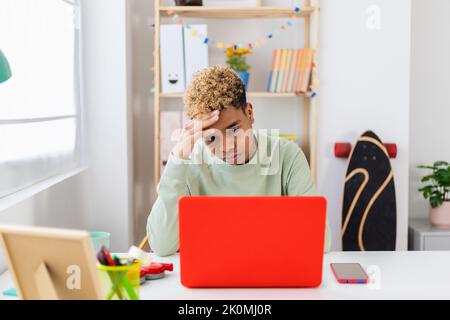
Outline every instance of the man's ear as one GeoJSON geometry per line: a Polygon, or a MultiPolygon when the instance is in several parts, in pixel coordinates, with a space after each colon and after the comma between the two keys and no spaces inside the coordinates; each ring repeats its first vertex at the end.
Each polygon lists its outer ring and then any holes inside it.
{"type": "Polygon", "coordinates": [[[254,118],[253,107],[251,103],[247,103],[246,108],[245,106],[245,111],[247,118],[251,121],[249,122],[253,125],[255,120],[254,118]]]}

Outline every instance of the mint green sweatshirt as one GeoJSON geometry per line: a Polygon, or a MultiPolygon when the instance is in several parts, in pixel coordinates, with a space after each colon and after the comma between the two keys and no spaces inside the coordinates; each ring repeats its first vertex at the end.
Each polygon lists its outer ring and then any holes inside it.
{"type": "MultiPolygon", "coordinates": [[[[178,228],[178,201],[181,196],[188,195],[229,195],[250,196],[254,195],[285,196],[318,195],[312,180],[309,166],[302,150],[294,143],[282,138],[272,137],[262,134],[257,134],[257,151],[248,163],[240,165],[228,164],[212,154],[202,141],[198,140],[192,152],[190,160],[183,160],[171,155],[157,187],[158,197],[152,208],[147,225],[150,246],[155,253],[160,256],[166,256],[176,253],[179,247],[178,228]]],[[[329,229],[327,223],[325,239],[325,253],[330,250],[330,238],[329,229]]]]}

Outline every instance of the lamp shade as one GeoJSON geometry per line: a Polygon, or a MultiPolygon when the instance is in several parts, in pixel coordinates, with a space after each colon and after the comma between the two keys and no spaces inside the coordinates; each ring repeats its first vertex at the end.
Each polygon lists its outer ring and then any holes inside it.
{"type": "Polygon", "coordinates": [[[0,83],[4,82],[9,79],[12,75],[9,64],[5,56],[1,50],[0,51],[0,83]]]}

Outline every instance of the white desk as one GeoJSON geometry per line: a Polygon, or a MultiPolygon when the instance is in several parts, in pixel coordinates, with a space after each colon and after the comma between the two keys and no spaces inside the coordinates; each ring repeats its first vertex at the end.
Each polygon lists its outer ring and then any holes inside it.
{"type": "MultiPolygon", "coordinates": [[[[450,252],[441,251],[423,252],[405,252],[334,252],[325,255],[324,264],[323,282],[319,288],[309,289],[246,289],[189,289],[182,286],[179,280],[179,260],[178,255],[164,258],[155,257],[155,261],[162,262],[174,262],[174,272],[168,272],[164,279],[148,282],[141,287],[141,299],[183,299],[190,300],[203,299],[207,300],[212,299],[254,300],[263,299],[450,299],[450,252]],[[337,283],[330,269],[330,262],[360,262],[365,269],[369,266],[378,266],[380,273],[379,289],[369,287],[365,285],[354,285],[337,283]]],[[[0,276],[0,293],[9,288],[13,287],[13,283],[8,272],[0,276]]],[[[279,257],[273,256],[274,261],[279,257]]],[[[6,299],[2,295],[0,299],[6,299]]]]}

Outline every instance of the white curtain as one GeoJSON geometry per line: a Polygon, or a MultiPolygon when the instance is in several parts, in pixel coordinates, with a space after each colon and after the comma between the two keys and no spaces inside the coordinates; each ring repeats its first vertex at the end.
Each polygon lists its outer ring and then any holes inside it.
{"type": "Polygon", "coordinates": [[[78,70],[78,32],[74,25],[75,17],[75,8],[69,1],[57,0],[0,0],[0,48],[9,59],[13,77],[0,85],[0,198],[4,197],[38,182],[73,169],[79,166],[81,146],[79,77],[78,70]]]}

